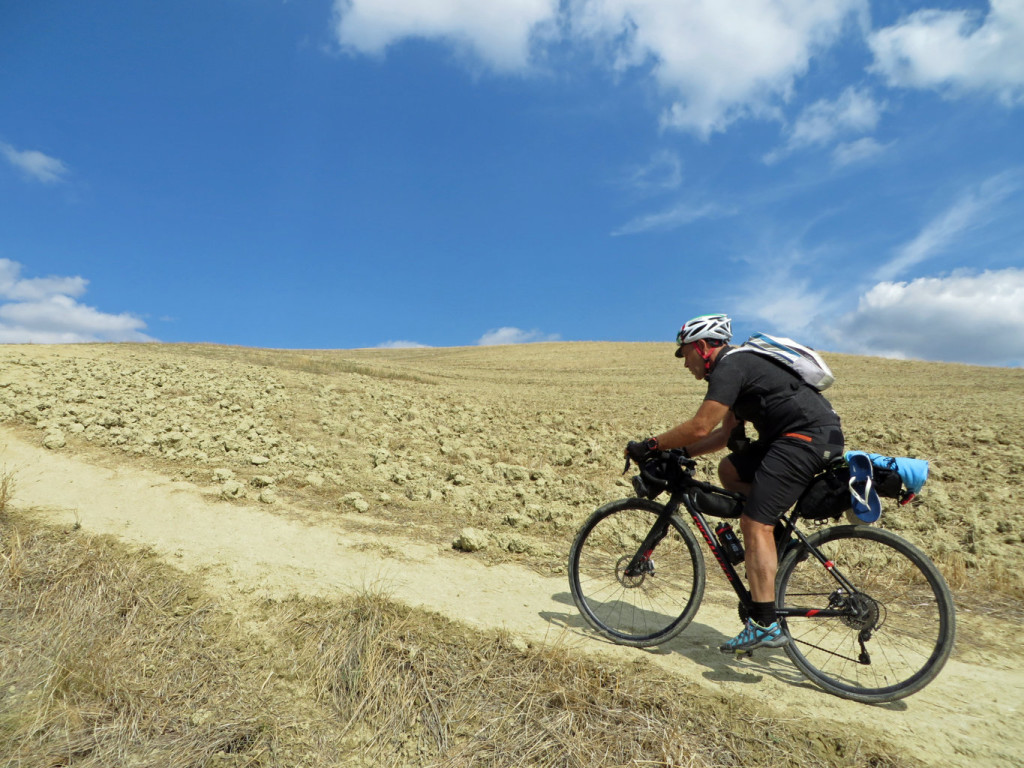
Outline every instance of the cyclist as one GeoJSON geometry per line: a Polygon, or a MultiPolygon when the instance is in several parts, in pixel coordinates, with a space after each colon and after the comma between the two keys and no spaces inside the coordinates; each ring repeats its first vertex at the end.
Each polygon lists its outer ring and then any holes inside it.
{"type": "Polygon", "coordinates": [[[719,647],[724,652],[748,651],[760,647],[780,647],[788,642],[776,619],[774,586],[778,560],[774,532],[776,520],[795,502],[812,479],[833,458],[843,454],[844,440],[838,416],[824,396],[783,365],[753,352],[734,353],[728,343],[731,338],[731,320],[723,314],[697,316],[684,324],[677,335],[675,356],[682,359],[695,378],[709,382],[706,397],[694,417],[661,434],[641,442],[630,442],[625,453],[638,462],[655,450],[682,449],[690,458],[728,448],[731,452],[721,460],[717,469],[722,487],[747,495],[740,523],[746,550],[746,568],[753,604],[751,615],[741,633],[719,647]],[[748,420],[757,431],[758,440],[746,441],[743,429],[748,420]]]}

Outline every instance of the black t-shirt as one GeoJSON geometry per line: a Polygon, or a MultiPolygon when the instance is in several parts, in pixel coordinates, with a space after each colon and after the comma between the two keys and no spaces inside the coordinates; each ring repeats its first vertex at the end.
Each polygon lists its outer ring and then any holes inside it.
{"type": "Polygon", "coordinates": [[[761,439],[772,440],[783,434],[816,427],[840,426],[840,419],[824,396],[780,363],[776,363],[755,352],[739,351],[727,355],[728,346],[719,353],[708,377],[708,391],[705,399],[728,405],[739,420],[752,422],[761,439]]]}

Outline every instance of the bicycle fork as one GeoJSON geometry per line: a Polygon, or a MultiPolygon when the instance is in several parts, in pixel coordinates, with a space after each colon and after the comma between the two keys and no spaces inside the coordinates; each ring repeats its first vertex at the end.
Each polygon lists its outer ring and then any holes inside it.
{"type": "Polygon", "coordinates": [[[622,574],[629,578],[637,578],[654,571],[651,557],[655,548],[667,535],[670,524],[671,512],[667,511],[660,515],[622,574]]]}
{"type": "Polygon", "coordinates": [[[674,496],[666,506],[665,511],[661,514],[629,563],[624,573],[625,577],[636,578],[653,571],[651,557],[656,546],[668,533],[671,518],[683,504],[729,582],[733,587],[741,603],[748,606],[751,601],[751,595],[733,565],[728,559],[721,544],[703,515],[684,500],[674,496]]]}

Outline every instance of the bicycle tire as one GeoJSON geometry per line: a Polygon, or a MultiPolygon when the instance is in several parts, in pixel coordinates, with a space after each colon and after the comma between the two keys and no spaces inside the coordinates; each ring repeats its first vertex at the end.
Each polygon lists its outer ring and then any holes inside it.
{"type": "Polygon", "coordinates": [[[668,534],[657,545],[651,559],[651,570],[634,578],[626,577],[622,572],[665,509],[660,503],[638,498],[628,498],[612,502],[596,510],[581,527],[570,550],[568,569],[570,590],[576,606],[587,623],[603,636],[618,644],[640,647],[655,646],[674,637],[688,625],[696,613],[703,595],[706,573],[702,552],[692,531],[673,514],[668,534]]]}
{"type": "Polygon", "coordinates": [[[860,616],[830,617],[779,617],[790,641],[784,648],[795,666],[822,689],[841,697],[865,703],[881,703],[899,700],[922,689],[938,675],[951,654],[955,639],[955,603],[940,571],[920,549],[890,531],[855,525],[830,527],[808,537],[808,542],[833,565],[826,569],[802,544],[786,555],[780,566],[777,581],[777,605],[781,608],[808,608],[824,610],[843,602],[860,611],[860,616]],[[831,570],[833,566],[848,580],[857,594],[851,596],[841,588],[831,570]]]}

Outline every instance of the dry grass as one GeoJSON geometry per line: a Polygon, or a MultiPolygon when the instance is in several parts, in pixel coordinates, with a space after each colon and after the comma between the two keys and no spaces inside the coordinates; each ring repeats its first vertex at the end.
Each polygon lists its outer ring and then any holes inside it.
{"type": "Polygon", "coordinates": [[[10,502],[13,497],[15,488],[15,482],[13,474],[3,471],[0,475],[0,515],[4,514],[8,508],[10,502]]]}
{"type": "Polygon", "coordinates": [[[229,617],[185,579],[169,577],[169,569],[145,553],[129,553],[109,538],[84,538],[47,529],[26,527],[4,515],[0,577],[0,765],[13,766],[107,765],[207,766],[216,756],[240,756],[239,765],[263,765],[273,745],[275,726],[260,695],[257,669],[241,659],[232,641],[237,636],[229,617]]]}
{"type": "Polygon", "coordinates": [[[787,722],[758,714],[745,699],[708,696],[697,687],[664,676],[643,661],[631,666],[599,663],[551,646],[528,648],[504,634],[479,635],[437,616],[395,605],[378,595],[365,595],[343,604],[297,601],[273,607],[276,621],[291,628],[297,674],[310,680],[317,701],[329,703],[347,730],[364,734],[362,747],[370,753],[373,765],[490,766],[695,766],[906,766],[875,734],[860,733],[851,738],[821,724],[787,722]]]}
{"type": "Polygon", "coordinates": [[[397,605],[377,593],[334,602],[295,599],[258,605],[216,603],[195,582],[144,552],[133,552],[109,538],[50,529],[0,510],[0,765],[12,768],[63,766],[150,766],[230,768],[245,766],[550,766],[899,766],[911,764],[886,747],[885,738],[863,729],[848,735],[832,726],[763,716],[743,697],[712,697],[641,662],[634,666],[594,662],[555,646],[529,648],[505,634],[479,634],[443,618],[397,605]]]}

